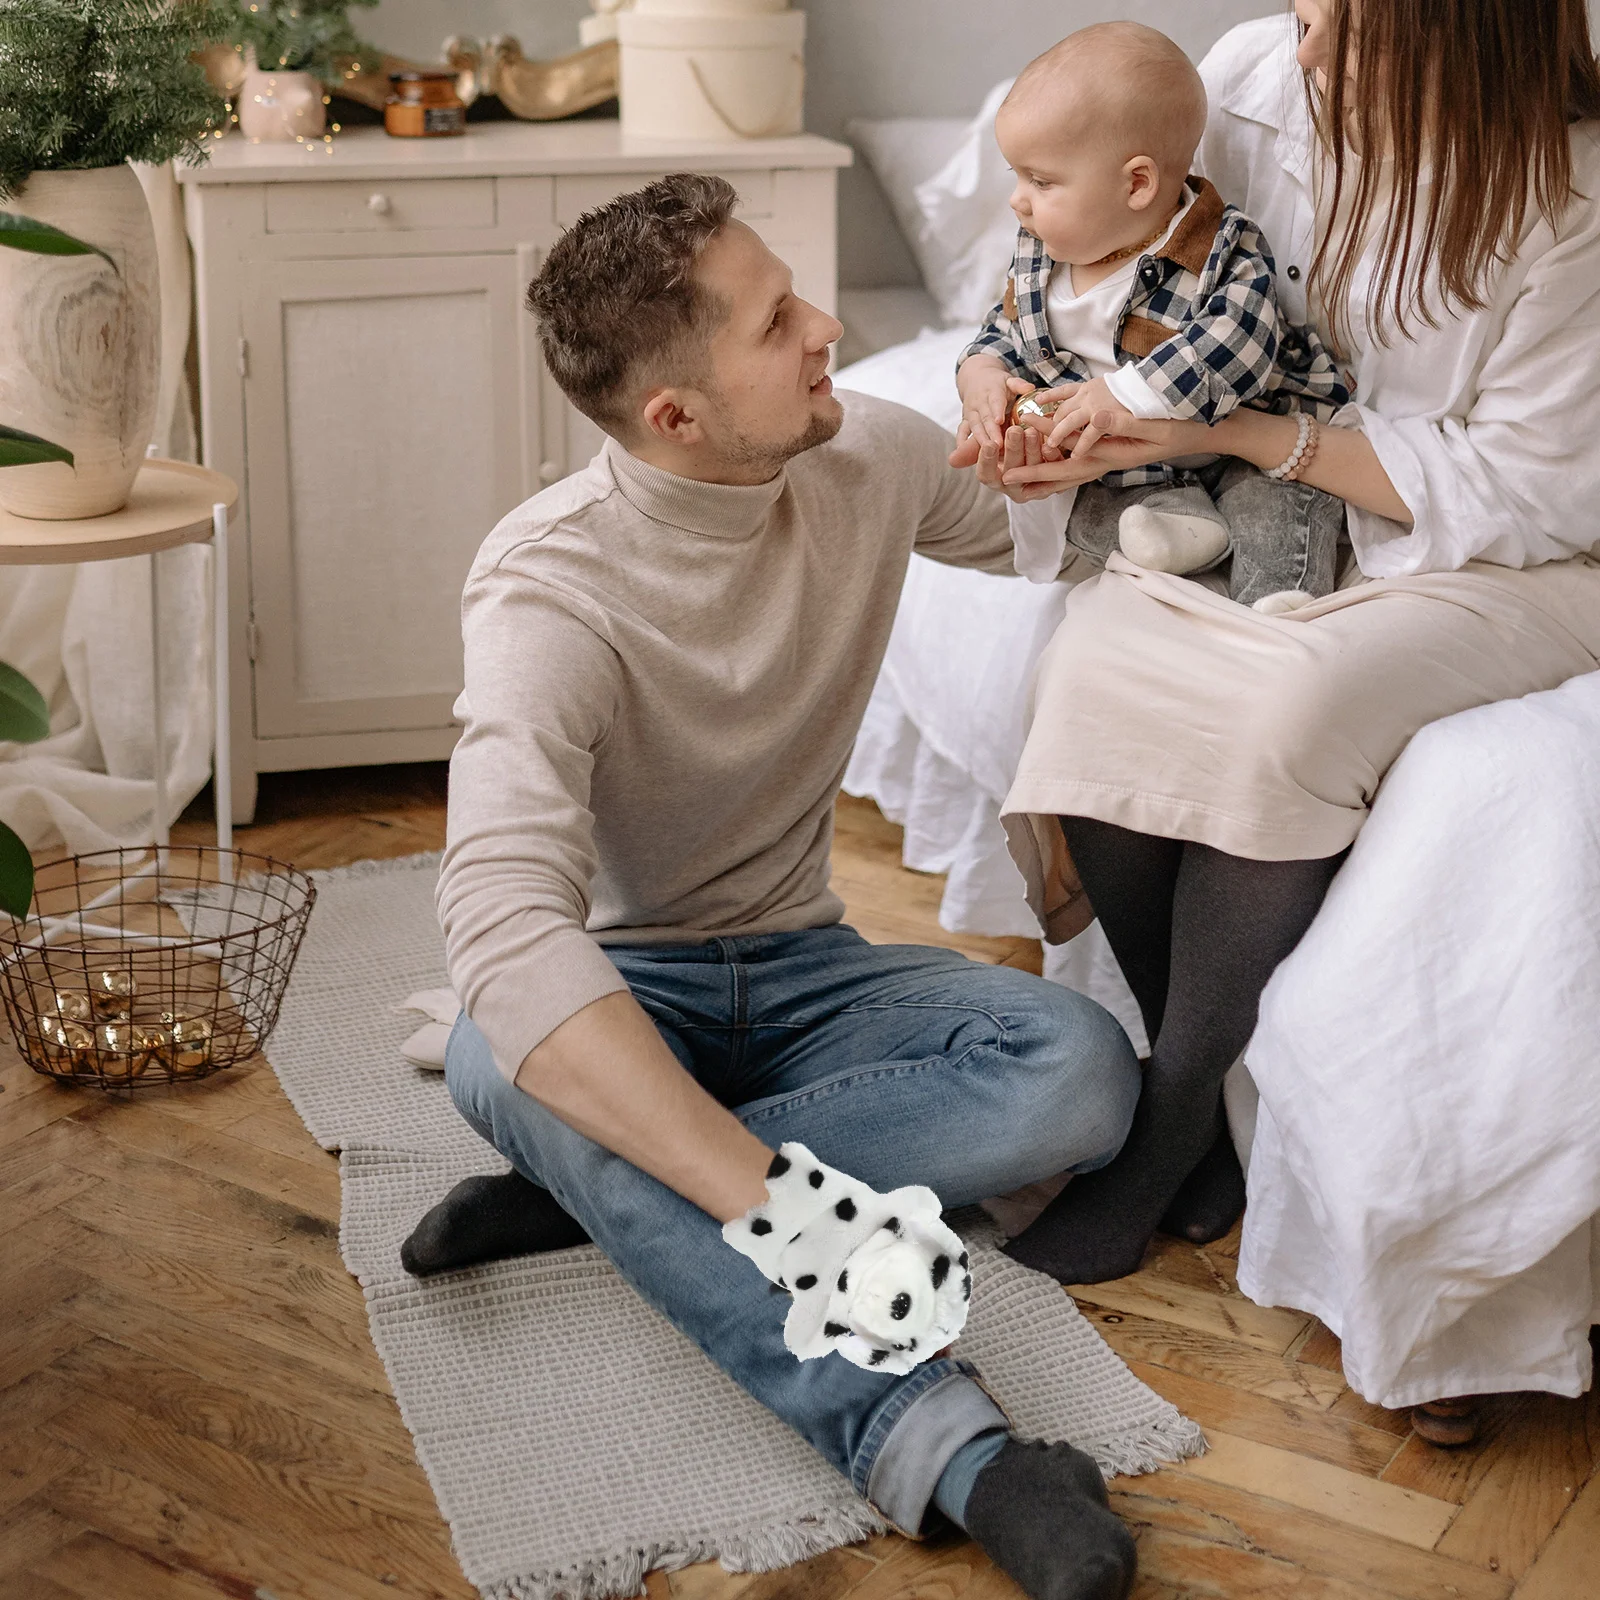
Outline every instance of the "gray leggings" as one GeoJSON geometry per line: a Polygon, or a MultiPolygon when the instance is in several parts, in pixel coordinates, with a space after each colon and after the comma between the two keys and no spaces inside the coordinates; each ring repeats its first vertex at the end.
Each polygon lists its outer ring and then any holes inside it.
{"type": "Polygon", "coordinates": [[[1247,463],[1226,456],[1205,467],[1181,472],[1178,483],[1111,489],[1097,481],[1080,487],[1065,533],[1070,544],[1101,562],[1118,546],[1118,524],[1122,511],[1139,503],[1158,510],[1202,517],[1223,524],[1231,544],[1214,565],[1229,562],[1229,597],[1247,606],[1276,591],[1297,590],[1321,597],[1334,589],[1337,548],[1344,526],[1344,501],[1299,482],[1277,482],[1247,463]]]}

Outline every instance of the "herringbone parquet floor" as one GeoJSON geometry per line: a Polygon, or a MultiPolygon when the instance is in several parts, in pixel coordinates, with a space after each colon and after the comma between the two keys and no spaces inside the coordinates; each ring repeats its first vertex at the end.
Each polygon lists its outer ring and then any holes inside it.
{"type": "MultiPolygon", "coordinates": [[[[127,1102],[37,1078],[0,1045],[0,1600],[373,1600],[470,1596],[368,1337],[361,1294],[337,1255],[338,1183],[334,1159],[315,1147],[263,1063],[127,1102]]],[[[1443,1454],[1412,1436],[1406,1417],[1369,1406],[1343,1384],[1336,1341],[1308,1315],[1253,1306],[1234,1287],[1236,1239],[1205,1249],[1162,1242],[1134,1277],[1085,1292],[1079,1303],[1138,1374],[1206,1426],[1213,1449],[1194,1465],[1116,1484],[1115,1503],[1138,1531],[1142,1568],[1137,1600],[1592,1600],[1600,1594],[1600,1401],[1527,1396],[1496,1399],[1480,1443],[1443,1454]]],[[[436,848],[443,837],[443,768],[419,767],[266,779],[259,822],[240,842],[310,867],[436,848]]],[[[918,1545],[891,1536],[767,1576],[727,1575],[713,1564],[650,1579],[653,1600],[1012,1600],[1018,1593],[970,1544],[952,1539],[918,1545]]],[[[835,880],[868,937],[954,944],[981,959],[1037,964],[1030,942],[950,938],[936,926],[939,882],[898,866],[898,833],[864,802],[841,802],[835,880]]],[[[182,833],[205,843],[209,824],[196,819],[182,833]]]]}

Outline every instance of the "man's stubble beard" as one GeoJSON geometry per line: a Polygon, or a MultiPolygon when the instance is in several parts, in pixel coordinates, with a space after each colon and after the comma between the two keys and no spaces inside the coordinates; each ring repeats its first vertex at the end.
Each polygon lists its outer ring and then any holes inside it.
{"type": "Polygon", "coordinates": [[[833,439],[843,425],[842,407],[833,415],[812,415],[804,429],[787,441],[779,444],[754,439],[741,431],[724,409],[722,418],[722,440],[719,451],[726,465],[772,477],[793,458],[833,439]]]}

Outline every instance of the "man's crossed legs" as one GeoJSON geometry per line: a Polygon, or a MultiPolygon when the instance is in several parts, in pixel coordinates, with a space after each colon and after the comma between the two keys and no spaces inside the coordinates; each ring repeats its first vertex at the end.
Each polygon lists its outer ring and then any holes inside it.
{"type": "MultiPolygon", "coordinates": [[[[1138,1063],[1120,1026],[1093,1001],[1035,977],[926,946],[871,946],[850,928],[839,926],[787,934],[722,938],[691,946],[609,946],[609,954],[685,1069],[773,1150],[790,1139],[879,1191],[923,1183],[950,1209],[1059,1173],[1104,1166],[1121,1146],[1139,1091],[1138,1063]]],[[[1131,1572],[1131,1546],[1077,1452],[1007,1444],[1007,1423],[968,1363],[945,1356],[898,1377],[872,1373],[830,1356],[801,1364],[782,1343],[788,1300],[722,1238],[719,1224],[700,1208],[564,1123],[498,1072],[482,1034],[463,1016],[447,1048],[447,1082],[461,1114],[524,1175],[547,1190],[606,1253],[634,1288],[754,1396],[813,1444],[899,1530],[917,1536],[935,1501],[1035,1595],[1120,1595],[1131,1572]],[[1033,1499],[1032,1523],[1011,1503],[1033,1499]],[[974,1481],[997,1458],[1002,1472],[974,1481]]]]}

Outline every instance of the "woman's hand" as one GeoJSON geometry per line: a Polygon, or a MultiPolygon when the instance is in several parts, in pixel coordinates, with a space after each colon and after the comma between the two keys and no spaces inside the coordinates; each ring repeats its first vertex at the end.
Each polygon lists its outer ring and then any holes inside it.
{"type": "MultiPolygon", "coordinates": [[[[1034,499],[1091,481],[1107,473],[1216,449],[1210,429],[1202,423],[1132,418],[1125,414],[1103,411],[1095,413],[1077,443],[1090,436],[1088,451],[1051,461],[1043,449],[1020,442],[1014,460],[1009,433],[1006,450],[999,464],[997,479],[985,476],[983,460],[979,462],[979,479],[1017,499],[1034,499]]],[[[1035,430],[1013,429],[1009,432],[1039,437],[1035,430]]]]}

